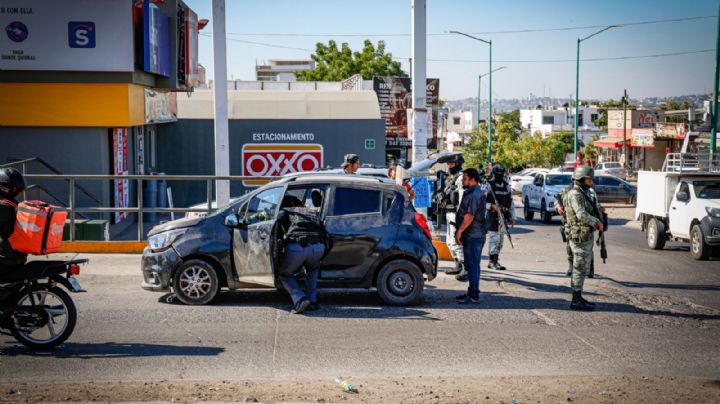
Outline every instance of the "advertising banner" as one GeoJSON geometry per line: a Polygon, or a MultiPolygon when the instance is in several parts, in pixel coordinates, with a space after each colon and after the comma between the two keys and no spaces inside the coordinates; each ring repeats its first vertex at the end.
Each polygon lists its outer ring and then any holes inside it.
{"type": "Polygon", "coordinates": [[[685,135],[685,125],[682,123],[656,123],[656,138],[669,139],[678,139],[676,140],[684,139],[685,135]]]}
{"type": "Polygon", "coordinates": [[[631,139],[631,146],[641,148],[654,148],[654,133],[653,129],[644,129],[646,128],[638,129],[637,128],[632,130],[631,139]]]}
{"type": "Polygon", "coordinates": [[[187,86],[190,87],[194,86],[199,78],[198,61],[198,37],[199,33],[198,28],[198,15],[193,11],[188,8],[185,12],[185,81],[187,86]]]}
{"type": "MultiPolygon", "coordinates": [[[[113,128],[113,174],[125,176],[129,174],[128,143],[128,128],[113,128]]],[[[129,181],[117,179],[114,182],[114,206],[117,208],[127,208],[129,205],[129,181]]],[[[114,217],[114,223],[119,223],[128,217],[128,212],[115,212],[114,217]]]]}
{"type": "Polygon", "coordinates": [[[48,0],[0,0],[0,69],[5,70],[89,71],[111,71],[130,72],[134,70],[132,7],[126,0],[70,0],[66,1],[48,0]]]}
{"type": "MultiPolygon", "coordinates": [[[[411,79],[406,77],[373,77],[373,88],[377,95],[382,118],[386,121],[386,135],[388,138],[393,137],[404,138],[408,138],[408,121],[407,110],[412,108],[411,79]]],[[[439,106],[439,79],[427,79],[427,106],[432,112],[432,136],[428,136],[428,147],[435,148],[437,143],[438,116],[439,106]]]]}
{"type": "Polygon", "coordinates": [[[170,74],[170,58],[169,35],[169,18],[163,14],[159,7],[147,0],[145,0],[143,10],[143,27],[144,71],[168,77],[170,74]]]}
{"type": "Polygon", "coordinates": [[[173,92],[155,90],[145,88],[145,123],[154,123],[177,122],[177,93],[173,92]]]}
{"type": "MultiPolygon", "coordinates": [[[[242,176],[280,176],[290,173],[315,170],[323,167],[323,146],[319,144],[289,144],[262,143],[258,144],[244,144],[242,148],[242,176]]],[[[247,186],[259,186],[269,182],[266,180],[247,180],[242,183],[247,186]]]]}

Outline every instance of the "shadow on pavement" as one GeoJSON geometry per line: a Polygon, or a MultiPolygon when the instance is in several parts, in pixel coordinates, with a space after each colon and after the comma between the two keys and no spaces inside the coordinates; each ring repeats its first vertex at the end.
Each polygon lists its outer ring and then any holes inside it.
{"type": "Polygon", "coordinates": [[[617,280],[610,277],[603,277],[607,280],[618,284],[628,288],[649,288],[666,289],[687,290],[710,291],[720,291],[720,285],[702,285],[680,284],[672,284],[650,283],[634,282],[617,280]]]}
{"type": "Polygon", "coordinates": [[[217,356],[225,351],[225,347],[184,346],[154,344],[120,343],[108,342],[106,343],[66,343],[53,350],[39,350],[35,351],[21,346],[14,346],[2,349],[2,356],[25,356],[67,358],[94,359],[148,357],[171,356],[217,356]]]}

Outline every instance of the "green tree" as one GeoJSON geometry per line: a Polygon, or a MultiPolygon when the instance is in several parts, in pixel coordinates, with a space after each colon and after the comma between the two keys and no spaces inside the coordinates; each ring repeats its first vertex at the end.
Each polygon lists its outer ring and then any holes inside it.
{"type": "Polygon", "coordinates": [[[499,114],[500,121],[510,123],[517,134],[518,134],[522,131],[522,127],[520,119],[520,110],[515,110],[510,112],[499,114]]]}
{"type": "Polygon", "coordinates": [[[312,70],[294,72],[298,81],[341,81],[355,74],[359,74],[365,79],[371,79],[375,76],[399,76],[406,77],[407,73],[402,70],[400,62],[393,60],[392,54],[385,52],[385,41],[378,41],[376,48],[370,40],[365,40],[363,49],[358,52],[353,52],[347,43],[342,43],[341,48],[338,48],[336,41],[330,40],[327,45],[317,42],[315,53],[310,56],[316,63],[316,68],[312,70]]]}
{"type": "Polygon", "coordinates": [[[584,147],[583,152],[584,159],[588,161],[597,161],[597,159],[600,154],[600,149],[594,146],[594,142],[600,139],[599,135],[595,135],[592,141],[584,147]]]}

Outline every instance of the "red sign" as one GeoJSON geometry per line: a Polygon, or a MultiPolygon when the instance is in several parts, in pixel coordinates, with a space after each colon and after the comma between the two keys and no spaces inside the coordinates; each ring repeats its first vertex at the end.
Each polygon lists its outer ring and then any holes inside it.
{"type": "MultiPolygon", "coordinates": [[[[318,144],[244,144],[242,151],[242,158],[243,176],[282,176],[291,173],[315,170],[323,166],[323,146],[318,144]]],[[[247,180],[242,182],[247,186],[257,186],[265,184],[268,180],[247,180]]]]}
{"type": "MultiPolygon", "coordinates": [[[[124,176],[129,174],[128,142],[128,128],[115,128],[112,130],[113,136],[113,157],[114,175],[120,175],[124,176]]],[[[120,208],[125,208],[129,206],[129,180],[114,180],[115,193],[114,197],[115,207],[120,208]]],[[[129,216],[128,212],[114,212],[115,223],[119,223],[129,216]]]]}

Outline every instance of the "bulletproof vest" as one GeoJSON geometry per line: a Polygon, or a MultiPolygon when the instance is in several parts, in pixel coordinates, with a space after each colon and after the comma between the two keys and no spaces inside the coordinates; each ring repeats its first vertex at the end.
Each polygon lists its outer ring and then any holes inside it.
{"type": "Polygon", "coordinates": [[[583,191],[579,188],[575,187],[565,193],[563,197],[563,204],[565,208],[566,216],[566,226],[571,231],[579,231],[582,226],[578,220],[577,213],[570,202],[571,198],[579,201],[580,207],[586,211],[589,214],[594,216],[594,212],[593,208],[586,198],[582,195],[583,191]]]}
{"type": "Polygon", "coordinates": [[[493,181],[489,183],[490,187],[491,187],[496,198],[496,203],[500,206],[506,209],[511,206],[512,199],[512,195],[507,183],[504,181],[497,183],[493,181]]]}
{"type": "Polygon", "coordinates": [[[324,238],[325,236],[325,229],[320,219],[317,215],[309,214],[303,214],[295,211],[285,210],[283,214],[287,216],[283,218],[281,225],[285,230],[285,238],[289,237],[312,236],[324,238]]]}
{"type": "Polygon", "coordinates": [[[462,170],[447,179],[446,182],[445,190],[443,191],[444,197],[448,206],[446,207],[449,209],[453,209],[460,205],[460,191],[456,185],[457,180],[462,174],[462,170]]]}

